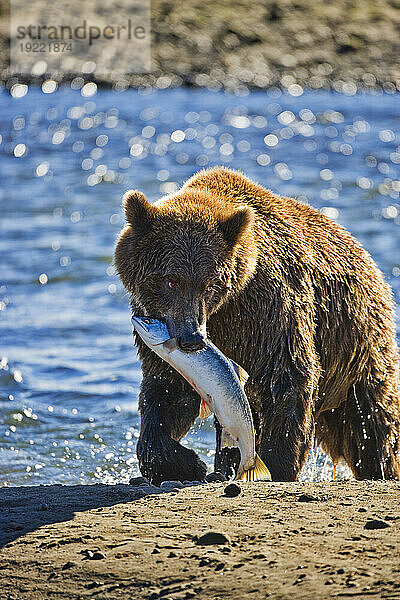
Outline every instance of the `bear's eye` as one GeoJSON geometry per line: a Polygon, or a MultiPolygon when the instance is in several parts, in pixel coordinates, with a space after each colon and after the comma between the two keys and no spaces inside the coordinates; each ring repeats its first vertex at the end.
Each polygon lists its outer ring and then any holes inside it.
{"type": "Polygon", "coordinates": [[[171,289],[175,289],[177,286],[177,282],[171,279],[167,279],[166,283],[167,287],[171,289]]]}

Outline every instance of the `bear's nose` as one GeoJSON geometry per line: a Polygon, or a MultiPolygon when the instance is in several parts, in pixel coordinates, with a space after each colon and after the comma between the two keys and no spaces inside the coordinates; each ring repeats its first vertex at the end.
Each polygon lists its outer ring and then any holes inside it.
{"type": "Polygon", "coordinates": [[[200,333],[197,332],[193,333],[185,333],[178,337],[178,346],[184,351],[189,352],[202,350],[206,345],[204,338],[200,333]]]}

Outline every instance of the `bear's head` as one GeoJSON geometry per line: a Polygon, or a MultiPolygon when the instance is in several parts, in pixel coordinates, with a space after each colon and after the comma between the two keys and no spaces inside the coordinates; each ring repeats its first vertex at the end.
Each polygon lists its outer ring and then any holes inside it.
{"type": "Polygon", "coordinates": [[[176,337],[181,348],[187,351],[200,350],[204,345],[207,318],[243,288],[256,268],[257,252],[253,228],[255,213],[250,206],[238,206],[219,198],[213,193],[189,189],[183,189],[152,204],[137,190],[126,192],[123,202],[127,224],[120,234],[115,250],[115,263],[122,281],[131,295],[134,311],[148,316],[165,319],[171,336],[176,337]]]}

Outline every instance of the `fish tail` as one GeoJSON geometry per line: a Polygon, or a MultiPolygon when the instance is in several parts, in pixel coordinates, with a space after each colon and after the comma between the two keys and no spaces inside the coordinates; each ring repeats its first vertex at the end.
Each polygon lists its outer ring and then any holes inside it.
{"type": "Polygon", "coordinates": [[[256,453],[254,467],[244,472],[238,479],[241,481],[259,481],[266,480],[270,481],[272,478],[269,470],[264,463],[260,457],[256,453]]]}

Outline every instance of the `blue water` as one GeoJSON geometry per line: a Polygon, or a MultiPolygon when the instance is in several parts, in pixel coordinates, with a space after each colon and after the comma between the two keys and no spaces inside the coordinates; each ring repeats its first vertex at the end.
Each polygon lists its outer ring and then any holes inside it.
{"type": "MultiPolygon", "coordinates": [[[[222,163],[242,170],[255,180],[282,194],[300,197],[348,228],[370,251],[393,288],[397,304],[400,299],[400,99],[398,94],[341,95],[333,92],[306,92],[296,97],[276,91],[251,93],[243,97],[205,91],[183,89],[143,92],[128,90],[121,93],[103,90],[85,98],[79,90],[61,89],[49,94],[31,87],[25,95],[15,87],[12,94],[0,91],[0,174],[1,180],[0,301],[0,485],[127,481],[130,474],[138,474],[135,447],[139,431],[138,396],[141,374],[132,339],[128,298],[111,265],[114,243],[123,220],[120,204],[122,193],[131,186],[141,189],[152,200],[175,189],[199,168],[222,163]]],[[[192,429],[185,442],[212,465],[214,436],[211,421],[192,429]]],[[[329,478],[331,465],[319,451],[308,462],[302,478],[329,478]]]]}

